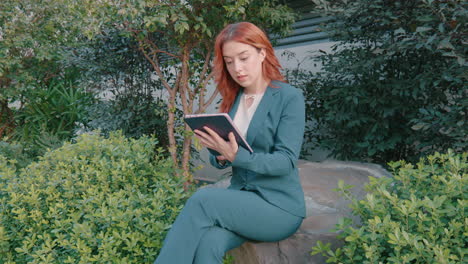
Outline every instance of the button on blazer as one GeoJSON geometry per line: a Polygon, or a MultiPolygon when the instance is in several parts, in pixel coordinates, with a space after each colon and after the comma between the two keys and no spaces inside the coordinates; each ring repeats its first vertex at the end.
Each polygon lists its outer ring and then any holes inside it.
{"type": "MultiPolygon", "coordinates": [[[[252,148],[253,153],[240,146],[234,161],[220,165],[214,155],[210,154],[210,162],[215,168],[223,169],[232,165],[232,175],[230,189],[243,189],[255,192],[268,202],[293,214],[305,218],[305,207],[304,196],[298,173],[297,163],[302,145],[305,123],[305,105],[302,91],[286,83],[276,81],[272,81],[266,90],[252,118],[247,131],[246,139],[252,148]]],[[[243,92],[241,88],[228,114],[233,120],[243,92]]]]}

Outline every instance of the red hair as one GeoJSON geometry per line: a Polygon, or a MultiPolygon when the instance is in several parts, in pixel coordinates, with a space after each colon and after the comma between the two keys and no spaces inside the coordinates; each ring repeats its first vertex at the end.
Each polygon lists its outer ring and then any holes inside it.
{"type": "Polygon", "coordinates": [[[259,28],[253,24],[248,22],[239,22],[241,23],[229,24],[217,35],[215,43],[215,55],[213,69],[215,76],[215,81],[217,84],[217,88],[222,97],[220,112],[228,112],[231,108],[234,102],[235,98],[241,87],[233,79],[230,75],[226,67],[223,57],[223,44],[229,41],[234,41],[250,45],[258,49],[265,49],[266,55],[262,65],[262,74],[265,79],[270,80],[284,81],[284,78],[280,72],[281,67],[277,58],[274,53],[273,48],[266,34],[259,28]]]}

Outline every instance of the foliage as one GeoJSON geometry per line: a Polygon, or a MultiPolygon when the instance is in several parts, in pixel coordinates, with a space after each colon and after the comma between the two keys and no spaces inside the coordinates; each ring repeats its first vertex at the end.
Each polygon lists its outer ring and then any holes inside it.
{"type": "Polygon", "coordinates": [[[294,19],[293,15],[285,5],[279,5],[277,0],[262,1],[252,0],[233,1],[229,0],[218,1],[208,0],[173,1],[137,1],[131,2],[101,1],[86,1],[66,0],[69,7],[78,15],[83,22],[80,26],[84,34],[91,38],[100,35],[108,29],[113,28],[122,35],[131,39],[137,44],[137,48],[151,65],[154,73],[159,79],[168,96],[167,105],[168,112],[167,127],[169,143],[169,149],[175,168],[182,168],[186,179],[190,180],[189,166],[191,147],[192,133],[185,133],[190,129],[177,119],[174,112],[177,108],[182,110],[184,114],[201,113],[213,102],[217,95],[216,91],[208,95],[206,87],[212,78],[210,63],[212,56],[214,37],[227,23],[248,20],[263,26],[270,33],[283,33],[288,30],[294,19]],[[183,143],[179,145],[176,139],[177,135],[183,135],[183,143]]]}
{"type": "Polygon", "coordinates": [[[105,134],[115,130],[122,130],[125,136],[137,138],[143,135],[157,135],[159,145],[167,148],[169,144],[166,123],[168,116],[166,104],[163,98],[161,82],[155,79],[151,64],[145,59],[137,49],[138,43],[130,38],[122,36],[115,29],[106,29],[104,33],[91,40],[87,46],[80,47],[69,54],[69,64],[83,69],[81,79],[82,84],[93,90],[102,92],[101,99],[89,107],[89,119],[84,130],[93,130],[98,129],[105,134]]]}
{"type": "Polygon", "coordinates": [[[17,121],[11,106],[16,104],[21,105],[36,99],[26,96],[36,94],[37,90],[48,86],[51,80],[63,74],[66,69],[63,62],[64,58],[64,51],[74,46],[78,46],[82,41],[80,30],[75,25],[74,17],[63,1],[47,0],[26,0],[22,1],[12,0],[5,0],[0,2],[0,138],[11,135],[16,129],[17,121]]]}
{"type": "Polygon", "coordinates": [[[31,154],[25,151],[24,150],[24,146],[21,144],[17,142],[12,142],[0,141],[0,156],[2,156],[11,161],[11,160],[15,160],[14,164],[17,170],[25,167],[29,164],[34,160],[34,156],[30,155],[31,154]]]}
{"type": "Polygon", "coordinates": [[[72,16],[64,5],[63,1],[45,0],[26,0],[22,1],[12,0],[5,0],[0,2],[0,83],[3,89],[0,92],[0,100],[17,97],[28,90],[27,84],[33,82],[50,78],[61,67],[56,63],[60,60],[62,51],[61,44],[67,43],[71,44],[77,41],[76,37],[77,29],[70,26],[73,25],[72,16]]]}
{"type": "MultiPolygon", "coordinates": [[[[117,87],[128,87],[132,85],[140,85],[141,87],[152,86],[160,86],[159,82],[151,79],[152,69],[151,65],[142,55],[137,49],[139,43],[130,37],[123,36],[119,30],[112,28],[103,28],[101,34],[96,36],[92,39],[87,40],[86,45],[66,49],[64,64],[68,67],[76,67],[80,69],[81,81],[87,84],[94,89],[99,90],[107,89],[117,87]]],[[[156,91],[159,87],[153,87],[156,91]]]]}
{"type": "Polygon", "coordinates": [[[12,162],[0,156],[0,263],[152,263],[160,248],[166,233],[191,191],[184,191],[181,181],[173,177],[174,172],[169,161],[161,157],[162,153],[160,149],[155,152],[156,138],[127,139],[120,133],[111,133],[108,139],[93,133],[80,135],[75,144],[65,143],[61,148],[48,152],[37,162],[32,163],[24,169],[17,171],[12,162]]]}
{"type": "Polygon", "coordinates": [[[317,138],[320,134],[317,126],[314,110],[315,101],[314,94],[312,89],[307,89],[311,86],[310,80],[310,76],[314,74],[307,67],[303,67],[302,64],[310,59],[310,57],[304,57],[299,60],[294,52],[287,50],[280,55],[285,57],[289,61],[295,61],[295,68],[284,68],[282,73],[290,84],[303,91],[304,98],[308,98],[305,102],[306,118],[307,121],[305,125],[304,142],[302,146],[301,155],[301,159],[309,159],[308,155],[312,155],[315,148],[314,147],[318,145],[317,138]]]}
{"type": "Polygon", "coordinates": [[[333,53],[329,54],[319,50],[318,63],[323,64],[323,71],[312,77],[308,89],[314,101],[311,106],[318,123],[319,129],[325,131],[317,138],[321,147],[331,149],[336,158],[366,160],[384,163],[397,159],[417,160],[419,156],[452,148],[459,153],[468,147],[467,133],[468,129],[467,116],[468,103],[466,45],[467,6],[465,1],[442,1],[424,0],[412,1],[360,0],[358,1],[321,1],[332,2],[337,6],[336,21],[328,29],[334,40],[339,41],[333,48],[333,53]]]}
{"type": "Polygon", "coordinates": [[[234,262],[234,257],[232,255],[226,254],[223,260],[223,264],[233,264],[234,262]]]}
{"type": "Polygon", "coordinates": [[[24,105],[16,111],[15,118],[17,123],[15,131],[11,134],[11,139],[21,142],[26,147],[26,152],[30,152],[32,156],[38,156],[43,154],[47,148],[55,148],[61,145],[64,140],[71,140],[77,127],[86,123],[87,117],[87,108],[93,101],[93,95],[85,91],[74,83],[68,78],[53,78],[47,85],[43,85],[36,89],[31,89],[25,97],[24,105]]]}
{"type": "Polygon", "coordinates": [[[456,154],[450,150],[444,154],[437,153],[422,159],[415,165],[403,161],[393,162],[389,164],[393,171],[394,178],[370,178],[370,183],[365,187],[368,193],[365,200],[357,201],[349,195],[349,187],[341,182],[339,191],[347,197],[353,200],[352,204],[353,212],[361,218],[360,227],[352,227],[349,220],[343,221],[337,226],[337,230],[343,231],[339,235],[345,242],[344,246],[335,250],[330,250],[330,245],[319,242],[313,249],[312,254],[321,254],[328,257],[327,263],[435,263],[439,264],[458,263],[465,263],[467,254],[466,219],[465,210],[467,206],[468,182],[468,153],[456,154]]]}
{"type": "Polygon", "coordinates": [[[155,78],[154,71],[151,64],[141,53],[138,49],[138,42],[134,39],[127,36],[123,36],[119,30],[112,28],[104,28],[100,34],[89,40],[84,45],[67,49],[64,65],[70,68],[77,67],[80,71],[79,81],[82,85],[94,91],[103,93],[103,97],[107,99],[112,99],[116,96],[134,93],[153,94],[161,93],[162,89],[160,81],[155,78]],[[109,92],[113,95],[108,96],[109,92]]]}
{"type": "Polygon", "coordinates": [[[158,144],[163,147],[167,148],[169,144],[168,139],[166,126],[167,114],[166,103],[162,100],[158,98],[154,98],[152,94],[142,94],[138,93],[125,92],[127,93],[120,93],[111,100],[103,100],[93,105],[89,108],[90,120],[87,125],[87,129],[93,130],[98,129],[107,134],[112,131],[118,130],[122,130],[125,136],[130,137],[138,138],[144,135],[156,135],[158,138],[158,144]]]}

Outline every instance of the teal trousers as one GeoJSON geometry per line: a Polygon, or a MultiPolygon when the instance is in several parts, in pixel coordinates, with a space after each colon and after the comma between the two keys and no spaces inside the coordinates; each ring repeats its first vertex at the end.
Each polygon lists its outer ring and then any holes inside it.
{"type": "Polygon", "coordinates": [[[154,264],[218,264],[222,263],[225,252],[239,246],[247,240],[274,242],[287,238],[297,230],[302,222],[302,218],[291,214],[267,202],[256,193],[251,191],[213,188],[205,188],[197,191],[188,201],[176,219],[171,229],[167,235],[159,255],[154,264]]]}

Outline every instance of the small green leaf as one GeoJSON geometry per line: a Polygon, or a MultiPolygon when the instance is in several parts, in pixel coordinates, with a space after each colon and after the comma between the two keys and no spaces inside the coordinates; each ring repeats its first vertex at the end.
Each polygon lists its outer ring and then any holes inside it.
{"type": "Polygon", "coordinates": [[[417,27],[416,30],[416,32],[420,33],[422,32],[426,32],[432,30],[432,28],[428,27],[417,27]]]}

